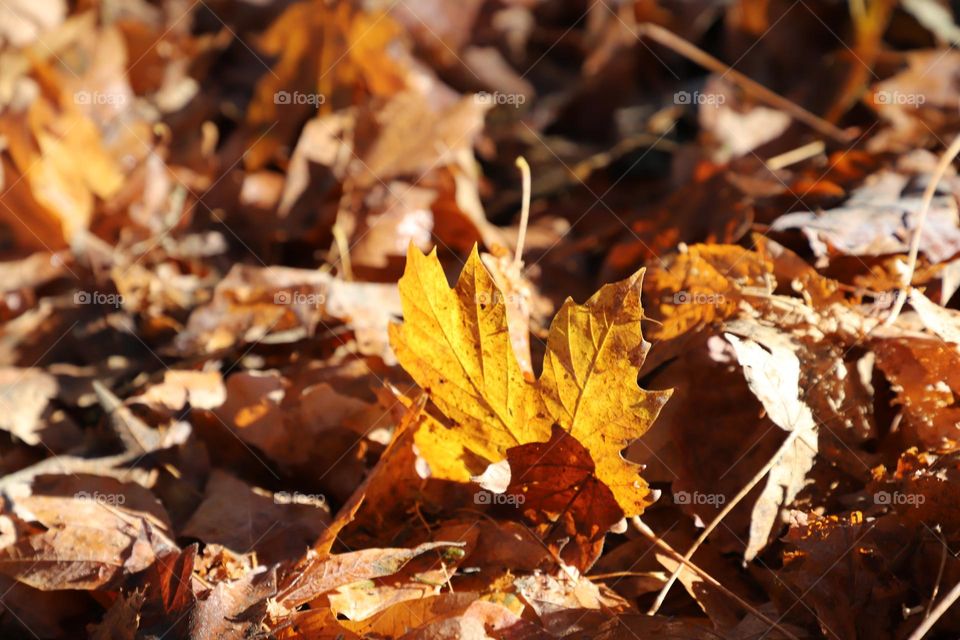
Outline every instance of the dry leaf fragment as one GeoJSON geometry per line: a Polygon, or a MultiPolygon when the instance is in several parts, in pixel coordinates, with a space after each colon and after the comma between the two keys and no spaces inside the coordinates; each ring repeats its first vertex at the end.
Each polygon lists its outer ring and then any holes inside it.
{"type": "Polygon", "coordinates": [[[800,363],[788,338],[774,330],[757,326],[746,330],[742,323],[730,328],[752,338],[743,341],[730,333],[726,336],[734,348],[750,388],[763,405],[771,421],[791,435],[789,447],[779,449],[779,458],[769,472],[766,484],[753,509],[748,542],[744,557],[748,561],[752,560],[766,544],[782,507],[790,504],[806,483],[806,476],[813,466],[818,452],[818,443],[816,425],[810,409],[800,396],[800,363]]]}
{"type": "Polygon", "coordinates": [[[145,601],[145,596],[143,592],[135,590],[129,593],[120,595],[108,609],[100,623],[90,630],[90,640],[136,640],[139,624],[140,611],[145,601]]]}
{"type": "MultiPolygon", "coordinates": [[[[804,234],[821,263],[825,264],[833,251],[856,256],[875,256],[907,252],[922,200],[920,193],[908,191],[911,176],[891,170],[884,170],[868,178],[864,185],[855,190],[842,206],[823,212],[796,212],[783,215],[771,224],[774,231],[798,229],[804,234]]],[[[941,194],[934,197],[922,231],[920,249],[927,258],[935,263],[947,260],[960,251],[960,232],[957,206],[952,195],[941,194]]]]}
{"type": "Polygon", "coordinates": [[[31,446],[40,444],[45,425],[42,417],[47,408],[49,401],[58,394],[59,388],[56,378],[41,369],[29,369],[1,368],[0,376],[0,428],[11,433],[31,446]]]}
{"type": "Polygon", "coordinates": [[[156,410],[172,412],[180,411],[188,404],[195,409],[213,409],[223,404],[226,399],[226,390],[220,373],[216,371],[167,370],[164,374],[162,383],[150,386],[144,393],[128,398],[127,403],[142,403],[156,410]]]}
{"type": "Polygon", "coordinates": [[[960,315],[957,311],[945,308],[934,303],[918,290],[911,289],[909,296],[910,303],[919,316],[926,328],[943,340],[956,345],[960,348],[960,315]]]}
{"type": "Polygon", "coordinates": [[[960,390],[960,356],[955,345],[941,340],[918,337],[904,337],[896,339],[876,340],[873,346],[877,367],[888,378],[896,396],[895,403],[902,407],[904,432],[907,445],[921,445],[927,449],[954,448],[960,440],[960,409],[956,405],[956,398],[960,390]]]}
{"type": "Polygon", "coordinates": [[[256,489],[222,470],[215,470],[207,483],[204,500],[183,528],[181,535],[212,543],[220,544],[237,553],[256,552],[258,559],[267,564],[297,558],[322,535],[330,519],[323,496],[315,497],[313,503],[308,502],[309,495],[295,494],[291,497],[256,489]]]}
{"type": "Polygon", "coordinates": [[[450,592],[395,604],[376,614],[356,622],[340,620],[339,624],[359,635],[374,636],[399,637],[408,632],[440,619],[462,614],[471,604],[479,599],[479,593],[464,592],[456,593],[450,592]]]}
{"type": "Polygon", "coordinates": [[[270,342],[293,342],[313,335],[318,325],[325,327],[331,322],[349,322],[356,336],[358,350],[362,353],[381,356],[387,363],[392,360],[386,336],[387,325],[399,312],[399,302],[395,286],[375,283],[345,282],[323,271],[282,267],[258,267],[237,264],[217,285],[211,303],[193,310],[185,330],[176,337],[175,346],[181,354],[210,353],[239,344],[261,341],[270,342]]]}
{"type": "MultiPolygon", "coordinates": [[[[909,546],[903,543],[911,537],[900,523],[888,518],[866,522],[860,512],[845,515],[819,518],[811,514],[807,525],[791,527],[785,539],[793,548],[785,554],[784,568],[777,575],[791,587],[785,606],[794,605],[802,593],[802,601],[812,608],[816,623],[824,635],[839,638],[867,637],[883,639],[899,637],[898,627],[912,624],[903,620],[903,604],[924,598],[920,594],[910,595],[911,589],[901,578],[903,565],[913,561],[902,556],[909,546]]],[[[805,613],[803,607],[795,606],[796,613],[805,613]]]]}
{"type": "Polygon", "coordinates": [[[22,47],[32,43],[42,34],[58,25],[64,20],[67,8],[65,0],[43,0],[39,2],[28,2],[24,0],[14,0],[0,6],[0,42],[17,47],[22,47]]]}
{"type": "Polygon", "coordinates": [[[520,595],[534,610],[547,631],[556,636],[566,636],[571,634],[587,632],[610,617],[631,612],[633,607],[606,587],[597,585],[567,568],[554,575],[538,573],[517,578],[514,583],[520,595]]]}
{"type": "Polygon", "coordinates": [[[661,323],[650,328],[654,338],[664,340],[686,333],[696,327],[727,318],[736,312],[738,303],[742,296],[741,289],[749,287],[771,290],[775,284],[772,280],[773,265],[766,256],[732,245],[695,245],[681,248],[680,253],[651,268],[647,280],[647,294],[653,298],[654,317],[661,323]]]}
{"type": "Polygon", "coordinates": [[[279,605],[289,610],[344,585],[363,580],[387,576],[396,573],[409,561],[422,554],[435,549],[463,546],[464,543],[438,541],[421,544],[414,548],[365,549],[349,553],[332,555],[325,560],[296,575],[292,581],[277,597],[279,605]]]}

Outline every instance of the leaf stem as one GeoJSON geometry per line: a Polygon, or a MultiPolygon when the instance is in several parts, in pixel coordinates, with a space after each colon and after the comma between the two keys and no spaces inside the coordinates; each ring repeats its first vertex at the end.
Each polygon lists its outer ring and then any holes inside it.
{"type": "Polygon", "coordinates": [[[638,26],[638,35],[647,36],[664,46],[699,65],[729,79],[755,98],[775,108],[782,110],[795,120],[801,122],[821,134],[841,144],[849,144],[855,136],[851,132],[842,130],[833,124],[805,109],[794,102],[774,92],[731,67],[685,39],[658,25],[651,23],[644,23],[638,26]]]}
{"type": "Polygon", "coordinates": [[[518,156],[515,162],[516,166],[520,169],[522,177],[522,186],[523,192],[521,216],[519,231],[515,254],[514,263],[518,271],[522,263],[522,256],[529,219],[532,186],[531,171],[528,163],[523,156],[518,156]]]}

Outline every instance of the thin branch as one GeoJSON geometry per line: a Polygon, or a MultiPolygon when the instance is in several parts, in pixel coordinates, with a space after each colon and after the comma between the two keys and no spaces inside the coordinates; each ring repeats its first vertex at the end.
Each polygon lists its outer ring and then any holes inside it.
{"type": "Polygon", "coordinates": [[[921,209],[919,213],[910,246],[907,267],[902,279],[902,284],[893,307],[883,326],[891,326],[898,316],[903,307],[910,289],[916,268],[923,227],[937,187],[949,167],[960,151],[960,134],[951,143],[941,158],[930,179],[924,192],[921,209]]]}
{"type": "Polygon", "coordinates": [[[957,583],[938,605],[934,609],[929,617],[927,617],[911,635],[908,640],[921,640],[947,611],[960,597],[960,583],[957,583]]]}
{"type": "Polygon", "coordinates": [[[522,183],[523,193],[521,217],[514,261],[514,264],[519,271],[522,264],[522,256],[529,219],[532,184],[530,167],[524,157],[520,156],[515,161],[516,166],[520,169],[522,176],[522,183]]]}
{"type": "Polygon", "coordinates": [[[849,144],[856,136],[851,132],[842,130],[831,123],[798,105],[794,102],[774,92],[753,80],[674,33],[656,24],[645,23],[638,26],[639,35],[645,35],[682,56],[714,72],[728,77],[746,92],[757,99],[786,113],[795,120],[801,122],[821,134],[843,144],[849,144]]]}
{"type": "Polygon", "coordinates": [[[750,613],[779,631],[792,640],[798,640],[796,636],[783,627],[726,587],[697,565],[683,556],[667,543],[656,535],[657,534],[636,515],[631,520],[634,527],[643,535],[657,546],[666,552],[682,566],[688,567],[702,579],[713,586],[732,599],[750,613]]]}
{"type": "MultiPolygon", "coordinates": [[[[707,538],[720,523],[780,460],[804,430],[796,429],[790,432],[776,453],[771,458],[721,511],[708,525],[683,557],[686,561],[690,560],[707,538]]],[[[655,614],[663,603],[670,589],[686,566],[682,563],[674,571],[658,595],[657,599],[648,611],[649,616],[655,614]]]]}

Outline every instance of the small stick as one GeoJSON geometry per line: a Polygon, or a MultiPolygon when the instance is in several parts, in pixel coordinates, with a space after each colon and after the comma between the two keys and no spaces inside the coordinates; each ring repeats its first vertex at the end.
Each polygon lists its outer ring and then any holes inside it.
{"type": "Polygon", "coordinates": [[[842,144],[849,144],[855,137],[854,133],[844,131],[786,98],[770,90],[724,63],[691,43],[659,25],[644,22],[638,28],[639,34],[648,36],[660,44],[696,63],[712,71],[729,77],[747,93],[768,104],[783,111],[796,120],[805,124],[814,130],[842,144]]]}
{"type": "Polygon", "coordinates": [[[901,288],[891,311],[884,323],[887,327],[891,326],[898,316],[906,300],[916,268],[923,227],[937,187],[945,174],[947,169],[960,152],[960,135],[957,135],[944,153],[934,171],[923,195],[922,205],[917,220],[909,251],[907,267],[901,282],[901,288]]]}
{"type": "MultiPolygon", "coordinates": [[[[779,461],[794,442],[805,429],[793,429],[788,435],[776,453],[771,458],[721,511],[704,530],[684,556],[685,560],[689,561],[707,538],[718,525],[779,461]]],[[[648,611],[648,615],[656,614],[666,597],[670,589],[685,567],[682,563],[674,571],[660,592],[656,600],[648,611]]]]}
{"type": "Polygon", "coordinates": [[[927,617],[911,635],[908,640],[921,640],[926,634],[946,612],[960,597],[960,583],[957,583],[938,605],[934,609],[929,617],[927,617]]]}
{"type": "MultiPolygon", "coordinates": [[[[937,575],[931,595],[930,600],[926,608],[924,616],[924,621],[930,617],[933,605],[936,600],[942,580],[947,557],[947,546],[945,542],[937,537],[938,540],[941,544],[941,557],[937,575]]],[[[940,526],[939,524],[935,526],[937,533],[940,533],[940,526]]]]}
{"type": "Polygon", "coordinates": [[[532,184],[530,167],[524,157],[520,156],[514,161],[522,175],[522,185],[523,193],[521,217],[517,244],[515,253],[514,264],[518,271],[522,263],[522,256],[529,219],[531,196],[531,190],[532,184]]]}
{"type": "Polygon", "coordinates": [[[675,560],[688,567],[704,580],[734,600],[743,608],[766,623],[777,629],[792,640],[798,640],[796,636],[765,615],[755,607],[722,584],[697,565],[683,556],[666,542],[657,536],[653,530],[636,515],[630,521],[638,531],[657,546],[665,551],[675,560]]]}
{"type": "Polygon", "coordinates": [[[815,141],[768,159],[765,163],[769,169],[775,171],[808,159],[824,152],[825,146],[822,140],[815,140],[815,141]]]}
{"type": "Polygon", "coordinates": [[[349,281],[353,280],[352,266],[349,253],[349,244],[341,226],[335,223],[332,228],[332,234],[334,238],[340,258],[342,276],[344,280],[349,281]]]}

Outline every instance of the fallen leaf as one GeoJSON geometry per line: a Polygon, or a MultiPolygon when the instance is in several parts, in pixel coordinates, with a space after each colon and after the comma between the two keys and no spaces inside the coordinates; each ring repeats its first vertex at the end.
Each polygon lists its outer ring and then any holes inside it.
{"type": "Polygon", "coordinates": [[[531,443],[511,448],[506,452],[511,475],[505,495],[512,497],[517,509],[536,525],[543,539],[557,546],[557,555],[582,572],[589,569],[602,551],[605,535],[612,526],[623,518],[623,513],[609,488],[597,478],[595,466],[589,452],[579,442],[558,426],[554,425],[551,439],[545,443],[531,443]]]}
{"type": "MultiPolygon", "coordinates": [[[[392,343],[401,363],[457,428],[447,432],[467,449],[491,463],[503,459],[508,447],[546,440],[553,420],[588,449],[597,468],[597,477],[609,487],[626,515],[639,514],[651,501],[645,484],[638,474],[638,467],[624,460],[619,452],[648,429],[670,393],[642,391],[635,381],[649,345],[641,338],[640,274],[622,282],[604,287],[582,306],[567,299],[551,326],[542,376],[535,386],[525,380],[514,355],[500,292],[474,250],[453,290],[449,289],[435,254],[428,257],[411,247],[406,273],[400,282],[405,322],[391,328],[392,343]]],[[[432,451],[420,451],[430,462],[432,451]]]]}
{"type": "Polygon", "coordinates": [[[310,496],[296,492],[282,492],[272,493],[252,487],[223,471],[216,470],[208,480],[203,501],[182,529],[181,535],[221,545],[239,554],[256,552],[259,559],[268,564],[299,558],[303,551],[315,542],[326,529],[330,516],[323,496],[310,496]]]}
{"type": "Polygon", "coordinates": [[[104,588],[150,566],[159,554],[176,548],[170,537],[170,526],[162,506],[148,490],[138,485],[121,483],[113,479],[90,476],[43,476],[34,481],[31,495],[14,498],[11,513],[27,525],[39,524],[43,530],[26,529],[18,534],[16,542],[0,550],[0,571],[32,587],[43,590],[72,589],[91,590],[104,588]]]}
{"type": "Polygon", "coordinates": [[[764,330],[759,327],[746,330],[740,325],[730,331],[739,331],[750,339],[742,340],[731,334],[726,336],[733,346],[750,388],[760,401],[771,420],[780,428],[793,435],[790,446],[778,454],[776,462],[768,473],[766,484],[753,509],[749,537],[744,557],[746,561],[752,560],[767,543],[782,508],[791,503],[806,483],[807,475],[813,466],[818,452],[817,426],[810,409],[800,397],[800,363],[788,339],[772,330],[764,330]]]}

